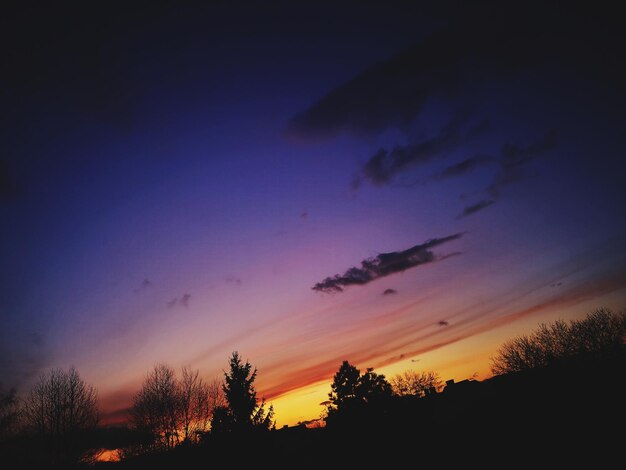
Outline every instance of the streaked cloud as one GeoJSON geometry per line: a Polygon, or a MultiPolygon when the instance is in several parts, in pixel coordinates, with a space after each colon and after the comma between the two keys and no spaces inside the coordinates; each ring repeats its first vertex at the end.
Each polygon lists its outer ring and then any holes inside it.
{"type": "Polygon", "coordinates": [[[402,251],[382,253],[375,257],[363,260],[360,267],[349,268],[345,273],[326,278],[312,287],[314,291],[326,293],[341,292],[347,287],[354,285],[364,285],[383,277],[425,264],[434,262],[441,259],[430,250],[435,247],[462,237],[462,232],[445,237],[432,239],[402,251]]]}

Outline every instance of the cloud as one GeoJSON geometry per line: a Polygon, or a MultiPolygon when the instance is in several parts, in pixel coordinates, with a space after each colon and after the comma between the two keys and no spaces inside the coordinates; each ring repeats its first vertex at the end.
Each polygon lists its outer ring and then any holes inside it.
{"type": "Polygon", "coordinates": [[[436,323],[440,326],[447,326],[449,325],[448,321],[444,320],[441,320],[436,323]]]}
{"type": "Polygon", "coordinates": [[[168,300],[167,305],[168,309],[171,309],[179,305],[180,306],[185,308],[189,308],[189,303],[192,296],[188,293],[185,293],[185,294],[179,297],[178,296],[173,298],[169,301],[168,300]]]}
{"type": "Polygon", "coordinates": [[[236,286],[239,287],[242,285],[242,281],[240,278],[233,276],[227,276],[224,280],[227,284],[231,284],[236,286]]]}
{"type": "Polygon", "coordinates": [[[500,171],[486,190],[494,198],[498,198],[502,188],[520,180],[524,177],[523,169],[525,165],[538,156],[550,150],[555,147],[557,143],[556,134],[554,131],[548,131],[539,139],[526,146],[518,144],[507,143],[502,146],[498,162],[500,166],[500,171]]]}
{"type": "Polygon", "coordinates": [[[488,200],[482,200],[474,204],[465,207],[462,212],[457,218],[462,218],[480,211],[490,206],[496,202],[493,198],[488,200]]]}
{"type": "Polygon", "coordinates": [[[136,293],[140,292],[152,286],[152,282],[149,279],[145,278],[142,282],[139,287],[135,288],[133,291],[136,293]]]}
{"type": "Polygon", "coordinates": [[[460,238],[462,234],[458,233],[447,237],[431,239],[422,244],[416,245],[406,250],[397,252],[382,253],[375,257],[363,260],[360,267],[353,267],[349,269],[342,275],[337,275],[327,278],[311,287],[314,291],[327,293],[336,292],[342,292],[344,288],[353,285],[364,285],[377,279],[421,265],[440,260],[430,249],[447,242],[460,238]]]}
{"type": "Polygon", "coordinates": [[[381,185],[389,183],[393,176],[409,167],[427,162],[447,151],[459,146],[463,140],[460,128],[465,118],[457,117],[449,122],[436,136],[424,139],[417,144],[394,147],[390,152],[381,148],[366,162],[362,169],[362,175],[376,185],[381,185]]]}
{"type": "Polygon", "coordinates": [[[568,12],[567,21],[563,21],[563,11],[555,4],[527,2],[520,8],[512,9],[489,2],[480,3],[454,2],[454,6],[449,5],[438,13],[438,28],[415,45],[389,59],[375,64],[350,80],[338,86],[291,119],[287,130],[294,135],[305,137],[332,137],[341,132],[364,134],[378,133],[390,128],[406,129],[413,120],[424,111],[429,100],[455,98],[480,86],[520,75],[529,70],[543,70],[547,64],[566,81],[582,76],[616,89],[626,77],[626,67],[621,59],[622,51],[618,45],[624,33],[612,12],[583,10],[573,6],[568,12]],[[589,20],[589,14],[597,16],[595,23],[589,20]]]}
{"type": "Polygon", "coordinates": [[[539,139],[526,145],[506,143],[501,147],[500,156],[496,159],[487,156],[479,157],[472,157],[448,168],[439,176],[441,180],[443,175],[454,176],[470,171],[484,164],[495,163],[499,166],[499,170],[485,191],[489,195],[489,199],[484,199],[465,207],[457,218],[462,218],[480,211],[494,204],[501,196],[501,191],[504,187],[521,180],[525,177],[524,168],[527,164],[538,156],[554,148],[557,144],[556,133],[552,131],[548,131],[539,139]]]}
{"type": "Polygon", "coordinates": [[[464,175],[493,162],[495,160],[494,157],[487,155],[475,155],[455,164],[448,166],[440,173],[432,179],[441,180],[464,175]]]}
{"type": "Polygon", "coordinates": [[[384,296],[390,295],[397,294],[397,291],[395,289],[389,288],[383,291],[383,293],[384,296]]]}

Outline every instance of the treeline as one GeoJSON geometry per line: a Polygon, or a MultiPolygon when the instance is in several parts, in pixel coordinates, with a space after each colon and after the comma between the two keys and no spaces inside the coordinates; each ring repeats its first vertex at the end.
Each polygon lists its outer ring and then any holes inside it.
{"type": "MultiPolygon", "coordinates": [[[[322,445],[342,452],[337,443],[351,435],[365,441],[374,434],[382,441],[391,436],[401,440],[406,434],[398,434],[398,429],[408,425],[414,435],[415,418],[436,430],[444,423],[455,423],[455,429],[464,429],[465,421],[459,421],[459,416],[475,416],[470,410],[479,410],[494,423],[499,423],[499,414],[491,407],[501,399],[494,395],[496,389],[522,401],[519,410],[529,407],[526,414],[520,414],[517,419],[522,421],[539,409],[529,397],[542,401],[536,393],[537,383],[548,384],[551,380],[555,397],[569,392],[571,372],[580,374],[579,364],[592,364],[588,369],[605,372],[623,366],[626,314],[599,309],[580,320],[542,324],[532,333],[515,338],[503,344],[492,359],[492,371],[497,377],[477,395],[466,387],[445,388],[437,372],[407,371],[389,379],[369,368],[363,372],[345,360],[334,375],[322,418],[327,428],[320,431],[331,437],[321,438],[311,430],[305,438],[275,431],[274,410],[258,397],[254,384],[258,372],[235,351],[231,356],[223,380],[205,381],[195,369],[183,368],[179,374],[165,363],[155,366],[146,376],[139,391],[134,395],[128,421],[130,428],[123,439],[117,443],[119,457],[130,466],[134,462],[151,462],[151,458],[180,458],[211,448],[236,453],[241,442],[272,445],[288,455],[322,445]],[[511,379],[498,382],[498,376],[511,379]]],[[[3,462],[17,461],[21,463],[77,465],[94,463],[102,446],[103,434],[97,427],[99,416],[96,390],[81,379],[74,368],[68,371],[54,370],[42,375],[31,391],[20,400],[14,391],[2,391],[0,397],[0,437],[3,462]]],[[[546,407],[546,421],[554,419],[546,407]]],[[[428,433],[422,433],[420,438],[428,440],[428,433]]]]}

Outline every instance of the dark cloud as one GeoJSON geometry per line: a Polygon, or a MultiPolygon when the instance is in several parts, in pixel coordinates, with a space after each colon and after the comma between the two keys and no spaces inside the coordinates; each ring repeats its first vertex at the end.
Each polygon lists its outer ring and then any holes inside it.
{"type": "Polygon", "coordinates": [[[516,8],[494,2],[453,2],[441,10],[439,29],[408,50],[373,66],[330,92],[289,121],[289,130],[296,135],[316,137],[332,136],[345,131],[363,134],[378,132],[391,128],[405,129],[423,111],[428,100],[435,97],[457,97],[472,86],[519,75],[527,70],[550,66],[567,80],[575,76],[582,76],[617,89],[626,79],[626,67],[622,59],[623,28],[617,19],[620,15],[607,9],[585,9],[572,5],[566,12],[555,2],[529,2],[516,8]]]}
{"type": "Polygon", "coordinates": [[[185,308],[189,308],[189,303],[192,296],[188,293],[186,293],[180,297],[175,297],[171,299],[171,300],[167,302],[167,306],[170,310],[171,309],[177,306],[180,306],[185,308]]]}
{"type": "Polygon", "coordinates": [[[305,219],[307,219],[308,215],[308,211],[304,211],[300,214],[300,218],[305,219]]]}
{"type": "Polygon", "coordinates": [[[398,292],[395,289],[389,288],[385,290],[384,289],[383,294],[384,296],[396,294],[398,292]]]}
{"type": "Polygon", "coordinates": [[[440,326],[447,326],[450,324],[445,320],[441,320],[440,322],[439,320],[437,324],[440,326]]]}
{"type": "Polygon", "coordinates": [[[424,139],[417,144],[394,147],[391,151],[380,149],[366,162],[362,169],[362,175],[376,185],[381,185],[389,183],[393,176],[413,166],[425,163],[459,146],[463,141],[467,139],[467,135],[462,134],[462,126],[467,118],[463,115],[459,115],[446,124],[436,136],[424,139]]]}
{"type": "Polygon", "coordinates": [[[137,293],[149,288],[152,286],[152,282],[149,279],[145,278],[139,287],[134,289],[134,292],[137,293]]]}
{"type": "Polygon", "coordinates": [[[488,156],[474,156],[444,170],[440,177],[460,175],[486,164],[495,163],[500,167],[492,182],[486,189],[489,198],[481,200],[464,208],[457,218],[462,218],[480,211],[494,204],[501,196],[501,191],[504,187],[521,180],[525,177],[525,166],[535,158],[555,147],[557,142],[555,131],[548,131],[541,138],[527,145],[507,143],[502,146],[498,159],[488,156]]]}
{"type": "Polygon", "coordinates": [[[494,157],[487,155],[475,155],[445,168],[441,173],[434,177],[434,179],[441,180],[453,177],[462,176],[488,164],[492,163],[495,159],[494,157]]]}
{"type": "Polygon", "coordinates": [[[521,180],[524,176],[523,170],[525,165],[538,156],[550,150],[555,147],[557,143],[556,134],[553,130],[545,133],[543,137],[525,146],[518,144],[507,143],[502,146],[498,162],[500,166],[500,171],[487,189],[492,198],[496,198],[500,196],[500,192],[502,188],[510,184],[521,180]]]}
{"type": "Polygon", "coordinates": [[[471,215],[484,209],[490,206],[496,202],[493,198],[488,200],[482,200],[474,204],[465,207],[462,212],[458,217],[459,218],[465,217],[471,215]]]}
{"type": "Polygon", "coordinates": [[[231,284],[236,286],[239,287],[242,285],[242,281],[240,278],[233,276],[229,276],[225,278],[225,282],[228,284],[231,284]]]}
{"type": "Polygon", "coordinates": [[[353,285],[364,285],[377,279],[421,265],[437,261],[443,258],[434,254],[431,249],[444,243],[460,238],[462,234],[458,233],[446,237],[429,240],[422,244],[416,245],[406,250],[397,252],[382,253],[375,257],[363,260],[360,267],[353,267],[347,270],[344,274],[326,278],[312,287],[314,291],[327,293],[342,292],[344,288],[353,285]]]}

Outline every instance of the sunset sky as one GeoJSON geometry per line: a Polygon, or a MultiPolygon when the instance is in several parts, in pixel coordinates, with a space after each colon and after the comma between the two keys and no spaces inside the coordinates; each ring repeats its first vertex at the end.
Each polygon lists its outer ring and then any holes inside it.
{"type": "Polygon", "coordinates": [[[343,360],[390,375],[409,369],[438,371],[443,379],[488,378],[490,358],[505,339],[528,331],[542,321],[577,318],[601,305],[619,311],[626,307],[626,137],[626,71],[622,17],[615,12],[540,1],[498,6],[501,2],[312,2],[212,2],[184,7],[152,2],[65,9],[57,6],[8,8],[0,17],[2,45],[0,164],[0,383],[24,393],[47,368],[76,366],[84,379],[97,388],[105,422],[120,422],[147,371],[159,362],[197,368],[207,380],[220,377],[234,349],[258,368],[257,391],[275,405],[278,426],[319,417],[333,375],[343,360]]]}

